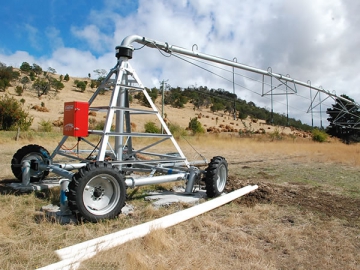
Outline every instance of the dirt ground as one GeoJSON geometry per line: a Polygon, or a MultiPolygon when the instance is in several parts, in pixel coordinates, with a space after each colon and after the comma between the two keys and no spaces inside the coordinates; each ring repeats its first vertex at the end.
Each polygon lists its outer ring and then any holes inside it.
{"type": "MultiPolygon", "coordinates": [[[[356,198],[351,198],[322,191],[317,188],[302,184],[289,184],[285,186],[284,185],[269,183],[260,183],[258,189],[237,201],[238,203],[252,207],[259,203],[262,204],[276,204],[280,206],[294,206],[321,214],[324,218],[329,217],[335,217],[339,219],[343,219],[351,223],[359,222],[360,212],[360,199],[356,198]]],[[[245,185],[233,176],[230,176],[226,189],[228,191],[239,189],[245,185]]],[[[285,222],[294,223],[294,218],[289,217],[285,222]]]]}
{"type": "MultiPolygon", "coordinates": [[[[226,191],[229,192],[250,184],[260,186],[257,190],[238,200],[239,203],[252,207],[258,204],[275,204],[279,206],[293,206],[319,214],[324,218],[330,218],[332,217],[345,220],[353,225],[355,224],[360,225],[360,197],[358,185],[360,181],[359,170],[358,166],[353,166],[325,161],[319,161],[315,162],[307,157],[300,157],[295,156],[295,161],[290,157],[282,157],[278,159],[268,156],[263,159],[258,159],[248,162],[232,160],[229,164],[230,169],[234,167],[235,174],[230,174],[227,182],[226,191]],[[235,173],[238,171],[243,171],[240,173],[235,173]]],[[[286,221],[293,223],[294,219],[290,218],[286,221]]]]}

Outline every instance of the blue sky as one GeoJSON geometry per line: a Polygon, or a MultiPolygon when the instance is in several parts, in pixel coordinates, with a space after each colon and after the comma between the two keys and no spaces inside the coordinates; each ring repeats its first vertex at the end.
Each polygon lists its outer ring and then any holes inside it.
{"type": "MultiPolygon", "coordinates": [[[[322,86],[325,90],[348,95],[359,102],[360,68],[360,33],[358,29],[360,22],[360,1],[332,0],[229,0],[225,1],[213,0],[104,0],[92,1],[78,0],[74,1],[64,0],[13,0],[4,2],[0,10],[0,62],[17,67],[24,61],[38,64],[45,69],[52,67],[60,74],[68,73],[72,76],[85,77],[96,69],[110,70],[116,63],[114,48],[127,36],[135,34],[190,49],[196,44],[199,51],[231,60],[236,56],[237,62],[267,70],[270,66],[273,72],[286,75],[290,74],[292,78],[303,81],[311,81],[311,85],[322,86]]],[[[155,49],[145,48],[135,52],[131,63],[146,87],[159,87],[161,81],[166,79],[171,86],[187,87],[193,85],[205,85],[212,88],[222,88],[232,92],[232,83],[173,57],[164,57],[155,49]]],[[[237,84],[236,94],[241,98],[266,108],[270,107],[269,96],[261,97],[261,86],[255,86],[243,76],[236,75],[237,84]]],[[[290,97],[290,116],[301,119],[309,123],[310,116],[306,112],[310,104],[309,89],[299,89],[298,95],[290,97]]],[[[274,103],[274,110],[281,113],[286,111],[284,96],[276,96],[274,103]]],[[[232,80],[232,75],[228,72],[216,69],[216,72],[232,80]]],[[[330,99],[323,109],[332,104],[330,99]]],[[[137,43],[133,47],[141,47],[137,43]]]]}
{"type": "MultiPolygon", "coordinates": [[[[87,51],[88,47],[79,36],[73,35],[77,30],[88,25],[92,24],[92,14],[109,7],[102,1],[94,1],[78,0],[74,1],[64,0],[36,0],[32,1],[14,0],[3,4],[0,10],[1,26],[1,30],[3,38],[0,39],[0,47],[3,52],[10,54],[19,51],[25,51],[36,57],[50,56],[53,51],[62,46],[76,48],[87,51]]],[[[122,16],[124,16],[137,11],[137,1],[132,1],[119,1],[120,4],[111,5],[113,11],[122,16]]],[[[105,34],[111,34],[115,29],[113,23],[106,24],[106,17],[100,28],[101,32],[105,34]]],[[[101,52],[94,50],[94,55],[99,56],[101,52]]]]}

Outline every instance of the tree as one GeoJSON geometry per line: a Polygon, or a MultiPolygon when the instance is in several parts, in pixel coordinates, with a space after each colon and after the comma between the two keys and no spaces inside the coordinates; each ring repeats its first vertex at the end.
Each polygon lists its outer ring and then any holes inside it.
{"type": "Polygon", "coordinates": [[[33,87],[36,91],[37,89],[38,97],[39,97],[43,95],[46,95],[49,91],[50,90],[50,86],[49,82],[43,79],[38,79],[33,83],[33,87]]]}
{"type": "Polygon", "coordinates": [[[139,101],[142,105],[147,107],[151,107],[149,102],[148,101],[146,97],[143,93],[144,92],[138,92],[134,97],[139,100],[139,101]]]}
{"type": "Polygon", "coordinates": [[[49,73],[56,74],[56,70],[54,68],[50,67],[49,66],[48,71],[49,73]]]}
{"type": "Polygon", "coordinates": [[[30,80],[29,77],[25,76],[20,80],[20,82],[23,86],[23,90],[26,90],[26,86],[29,82],[30,84],[30,80]]]}
{"type": "Polygon", "coordinates": [[[189,129],[192,131],[193,135],[200,133],[205,133],[205,129],[203,128],[201,124],[198,120],[196,116],[195,118],[192,118],[189,123],[189,129]]]}
{"type": "Polygon", "coordinates": [[[105,77],[107,73],[108,72],[104,69],[97,69],[92,71],[98,75],[98,79],[100,77],[105,77]]]}
{"type": "Polygon", "coordinates": [[[34,71],[30,71],[29,76],[31,81],[35,81],[35,75],[34,71]]]}
{"type": "Polygon", "coordinates": [[[13,72],[12,67],[8,67],[4,66],[0,68],[0,91],[5,91],[8,86],[11,86],[10,81],[11,83],[12,77],[13,79],[12,72],[13,72]]]}
{"type": "Polygon", "coordinates": [[[188,101],[187,97],[184,94],[180,87],[176,87],[178,88],[170,88],[170,91],[166,92],[164,100],[165,105],[166,104],[171,104],[173,107],[178,108],[183,108],[184,106],[188,101]]]}
{"type": "Polygon", "coordinates": [[[160,128],[157,127],[155,123],[150,121],[150,122],[145,123],[144,127],[145,129],[145,133],[159,133],[161,132],[160,128]]]}
{"type": "Polygon", "coordinates": [[[331,123],[326,129],[326,131],[329,135],[334,136],[340,139],[344,142],[348,144],[351,142],[356,142],[360,141],[360,130],[359,132],[360,124],[360,111],[358,105],[356,105],[354,100],[346,95],[341,95],[335,99],[335,104],[332,105],[332,108],[328,108],[326,112],[330,117],[326,119],[331,123]]]}
{"type": "Polygon", "coordinates": [[[157,99],[159,92],[159,90],[155,87],[150,90],[147,89],[147,91],[149,95],[150,96],[152,101],[155,102],[156,98],[157,99]]]}
{"type": "Polygon", "coordinates": [[[29,72],[33,69],[32,68],[28,62],[23,62],[20,67],[20,70],[24,72],[29,72]]]}
{"type": "Polygon", "coordinates": [[[51,81],[51,85],[55,90],[57,92],[62,89],[64,88],[64,84],[61,81],[54,78],[51,81]]]}
{"type": "Polygon", "coordinates": [[[70,78],[68,74],[67,73],[64,77],[64,81],[67,81],[65,82],[69,81],[70,78]]]}
{"type": "Polygon", "coordinates": [[[77,81],[76,83],[76,87],[81,89],[81,92],[84,92],[86,88],[86,84],[87,85],[84,81],[77,81]]]}
{"type": "Polygon", "coordinates": [[[17,96],[22,96],[23,91],[23,87],[19,85],[17,87],[16,85],[15,92],[19,95],[17,96]]]}
{"type": "Polygon", "coordinates": [[[40,75],[42,72],[42,68],[38,65],[34,63],[33,62],[32,70],[33,70],[35,74],[40,75]]]}
{"type": "Polygon", "coordinates": [[[221,103],[214,103],[210,108],[210,109],[213,113],[224,109],[226,107],[221,103]]]}
{"type": "Polygon", "coordinates": [[[18,127],[22,130],[28,130],[33,122],[33,118],[28,116],[30,115],[23,110],[21,104],[17,100],[12,97],[11,98],[6,95],[0,98],[0,126],[2,130],[10,130],[18,127]]]}

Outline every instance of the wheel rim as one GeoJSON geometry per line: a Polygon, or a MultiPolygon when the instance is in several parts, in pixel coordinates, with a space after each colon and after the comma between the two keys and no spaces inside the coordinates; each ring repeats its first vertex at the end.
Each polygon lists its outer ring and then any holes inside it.
{"type": "Polygon", "coordinates": [[[226,166],[223,164],[221,164],[218,169],[217,180],[216,182],[218,191],[221,192],[222,192],[225,187],[227,178],[227,173],[226,166]]]}
{"type": "Polygon", "coordinates": [[[98,215],[103,215],[108,213],[114,209],[117,205],[119,201],[120,197],[120,188],[116,178],[110,175],[106,174],[100,174],[90,179],[84,189],[83,196],[83,200],[85,208],[91,213],[98,215]]]}
{"type": "MultiPolygon", "coordinates": [[[[28,154],[23,157],[22,162],[24,161],[28,161],[31,162],[31,160],[37,160],[39,162],[44,163],[44,159],[42,155],[39,153],[33,152],[28,154]]],[[[34,177],[37,178],[42,176],[43,175],[43,171],[36,170],[30,169],[30,177],[34,177]]]]}

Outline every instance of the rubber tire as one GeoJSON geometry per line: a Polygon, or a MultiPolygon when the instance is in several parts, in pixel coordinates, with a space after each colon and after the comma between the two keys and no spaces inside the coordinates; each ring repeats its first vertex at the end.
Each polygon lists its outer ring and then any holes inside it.
{"type": "MultiPolygon", "coordinates": [[[[29,160],[36,159],[43,162],[50,156],[49,152],[44,148],[41,146],[33,144],[29,145],[27,145],[18,150],[13,156],[12,160],[11,161],[11,169],[14,175],[18,180],[22,181],[22,170],[21,166],[23,161],[25,160],[29,160]]],[[[35,171],[31,169],[30,172],[31,178],[30,176],[30,181],[34,182],[42,180],[49,174],[49,171],[35,171]]]]}
{"type": "Polygon", "coordinates": [[[68,199],[68,205],[73,214],[76,216],[79,221],[89,221],[95,223],[103,219],[111,219],[117,217],[121,212],[121,210],[125,204],[126,192],[126,186],[124,177],[117,168],[106,162],[92,162],[86,164],[86,166],[81,168],[74,176],[68,187],[68,191],[66,195],[68,199]],[[101,207],[101,208],[95,210],[94,206],[101,207]]]}
{"type": "Polygon", "coordinates": [[[217,156],[212,158],[206,170],[205,178],[206,192],[207,196],[210,198],[216,197],[220,195],[224,191],[228,175],[228,166],[227,162],[224,157],[219,156],[217,156]]]}

